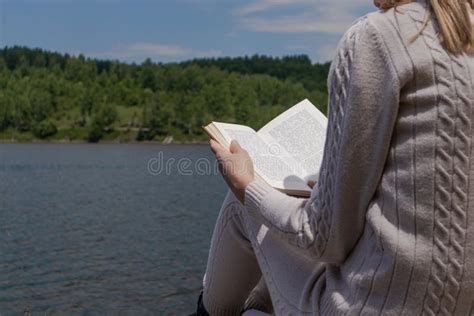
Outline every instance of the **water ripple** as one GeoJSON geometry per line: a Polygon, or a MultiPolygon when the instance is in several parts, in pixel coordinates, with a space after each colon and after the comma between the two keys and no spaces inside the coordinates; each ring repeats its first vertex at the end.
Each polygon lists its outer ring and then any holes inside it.
{"type": "Polygon", "coordinates": [[[208,148],[199,146],[83,145],[22,145],[2,144],[0,150],[0,315],[99,315],[103,314],[184,315],[193,309],[200,289],[206,261],[209,241],[220,204],[226,190],[222,179],[214,176],[151,176],[147,171],[147,161],[163,149],[168,157],[211,158],[208,148]]]}

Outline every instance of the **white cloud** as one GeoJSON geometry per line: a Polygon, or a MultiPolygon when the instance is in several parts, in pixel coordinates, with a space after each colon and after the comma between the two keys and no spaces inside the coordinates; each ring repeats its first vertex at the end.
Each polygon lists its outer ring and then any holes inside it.
{"type": "Polygon", "coordinates": [[[336,21],[326,21],[312,18],[309,16],[302,15],[298,16],[286,16],[275,19],[256,17],[242,18],[241,23],[242,27],[245,29],[258,32],[283,33],[318,33],[341,34],[347,27],[347,23],[336,21]]]}
{"type": "Polygon", "coordinates": [[[284,45],[280,49],[280,53],[301,54],[307,54],[315,62],[325,62],[332,59],[340,37],[359,16],[376,9],[372,5],[374,0],[253,0],[248,0],[233,8],[232,13],[236,22],[234,32],[244,30],[252,32],[281,34],[281,36],[270,38],[280,38],[284,40],[284,45]]]}
{"type": "Polygon", "coordinates": [[[353,0],[349,1],[345,0],[257,0],[244,6],[234,9],[233,14],[238,17],[240,27],[249,31],[281,33],[320,33],[339,34],[344,32],[348,27],[359,15],[358,10],[371,4],[369,0],[353,0]],[[301,13],[289,16],[268,16],[266,13],[276,8],[283,8],[300,9],[301,13]]]}
{"type": "Polygon", "coordinates": [[[320,62],[324,62],[332,60],[336,51],[337,47],[337,43],[326,43],[328,44],[321,45],[317,48],[315,56],[312,56],[313,60],[319,61],[320,62]]]}
{"type": "Polygon", "coordinates": [[[310,57],[313,62],[318,62],[322,63],[327,62],[332,60],[336,51],[338,42],[334,39],[330,39],[321,44],[309,41],[304,42],[298,41],[288,44],[284,46],[284,50],[290,55],[298,55],[304,53],[310,57]]]}
{"type": "Polygon", "coordinates": [[[188,48],[180,45],[170,44],[140,42],[124,45],[119,45],[110,50],[97,52],[86,52],[85,55],[98,58],[118,59],[123,60],[153,58],[181,59],[199,57],[197,58],[210,57],[215,57],[222,56],[223,52],[219,50],[208,50],[204,51],[188,48]]]}
{"type": "Polygon", "coordinates": [[[259,0],[235,9],[233,12],[234,15],[245,15],[254,13],[268,10],[278,6],[294,5],[301,4],[310,4],[314,3],[314,0],[259,0]]]}

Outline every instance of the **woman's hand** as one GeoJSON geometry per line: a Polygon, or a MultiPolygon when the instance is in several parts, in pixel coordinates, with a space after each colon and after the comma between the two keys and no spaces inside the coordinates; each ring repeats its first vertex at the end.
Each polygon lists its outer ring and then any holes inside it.
{"type": "Polygon", "coordinates": [[[217,142],[211,139],[210,144],[211,148],[214,153],[219,164],[219,169],[226,182],[231,190],[240,202],[244,203],[245,195],[245,190],[248,184],[254,180],[254,169],[252,160],[245,149],[241,148],[239,144],[235,141],[232,141],[229,150],[225,148],[217,142]]]}

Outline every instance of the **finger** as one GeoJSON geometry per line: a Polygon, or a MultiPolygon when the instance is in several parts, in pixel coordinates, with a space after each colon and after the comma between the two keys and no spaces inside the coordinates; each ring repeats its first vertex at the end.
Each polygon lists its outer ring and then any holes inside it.
{"type": "Polygon", "coordinates": [[[222,163],[222,162],[226,160],[230,154],[230,153],[226,148],[216,141],[213,140],[211,144],[211,148],[215,155],[218,161],[222,163]]]}
{"type": "Polygon", "coordinates": [[[310,188],[314,188],[315,184],[316,186],[316,181],[310,180],[308,181],[308,185],[310,188]]]}
{"type": "Polygon", "coordinates": [[[211,149],[216,155],[224,149],[218,142],[214,140],[210,140],[210,145],[211,149]]]}
{"type": "Polygon", "coordinates": [[[232,140],[231,144],[230,145],[229,149],[231,153],[236,153],[240,151],[242,149],[240,145],[236,140],[232,140]]]}

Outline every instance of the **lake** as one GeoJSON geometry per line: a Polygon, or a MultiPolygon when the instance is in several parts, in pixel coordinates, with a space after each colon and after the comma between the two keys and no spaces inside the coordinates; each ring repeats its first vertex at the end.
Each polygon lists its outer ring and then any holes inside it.
{"type": "Polygon", "coordinates": [[[41,315],[66,314],[71,315],[96,314],[185,315],[193,311],[201,287],[213,226],[227,188],[215,170],[211,152],[207,146],[194,145],[54,144],[0,144],[0,315],[29,313],[41,315]]]}

